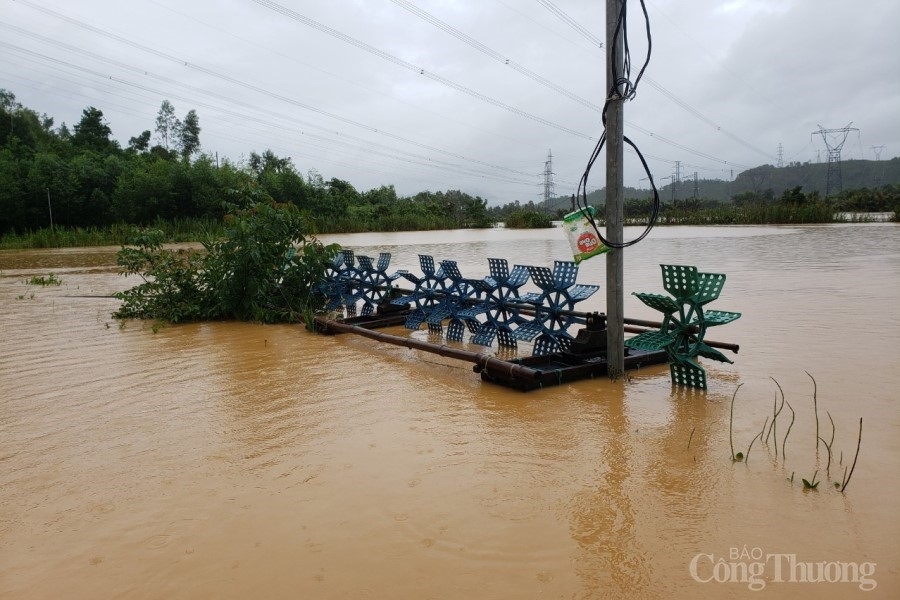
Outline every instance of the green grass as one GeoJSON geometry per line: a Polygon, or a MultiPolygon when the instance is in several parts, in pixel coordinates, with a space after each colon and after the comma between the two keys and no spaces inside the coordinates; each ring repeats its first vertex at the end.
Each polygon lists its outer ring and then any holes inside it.
{"type": "MultiPolygon", "coordinates": [[[[123,245],[132,235],[137,226],[120,223],[102,227],[47,228],[21,233],[7,233],[0,237],[0,249],[28,249],[109,246],[123,245]]],[[[203,219],[180,219],[173,221],[158,220],[150,226],[163,232],[166,243],[198,241],[211,234],[215,236],[221,233],[223,227],[219,221],[203,219]]]]}
{"type": "Polygon", "coordinates": [[[62,283],[61,279],[58,278],[56,274],[51,273],[50,275],[46,276],[35,276],[30,279],[24,282],[31,285],[39,285],[43,287],[50,286],[60,286],[62,283]]]}

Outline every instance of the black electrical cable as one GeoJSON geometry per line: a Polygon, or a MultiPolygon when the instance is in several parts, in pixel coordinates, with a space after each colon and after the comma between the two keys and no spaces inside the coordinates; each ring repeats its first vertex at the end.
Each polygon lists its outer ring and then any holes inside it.
{"type": "MultiPolygon", "coordinates": [[[[591,213],[587,209],[587,185],[589,174],[606,141],[607,135],[607,111],[610,101],[615,98],[629,100],[635,97],[638,84],[649,63],[652,46],[649,19],[644,0],[639,0],[644,17],[647,40],[647,51],[645,59],[634,81],[631,81],[631,60],[626,26],[627,0],[622,0],[617,18],[613,40],[617,39],[621,31],[623,42],[623,70],[621,74],[614,74],[613,81],[604,104],[602,114],[603,131],[590,157],[583,175],[580,180],[576,193],[577,206],[583,210],[601,242],[609,248],[620,249],[634,245],[644,239],[655,225],[660,209],[660,201],[658,191],[647,163],[639,149],[627,136],[623,136],[623,141],[629,145],[637,154],[648,177],[653,194],[653,202],[649,221],[644,231],[635,239],[625,242],[611,242],[602,235],[591,213]]],[[[617,64],[617,44],[608,45],[613,69],[617,64]]]]}

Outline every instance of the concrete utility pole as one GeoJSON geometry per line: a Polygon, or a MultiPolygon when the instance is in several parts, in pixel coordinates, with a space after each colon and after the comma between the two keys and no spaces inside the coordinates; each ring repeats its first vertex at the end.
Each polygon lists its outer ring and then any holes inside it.
{"type": "MultiPolygon", "coordinates": [[[[623,228],[624,180],[623,168],[624,154],[623,150],[624,102],[620,87],[616,84],[619,74],[624,73],[624,55],[623,30],[616,32],[618,16],[623,7],[624,0],[606,0],[606,46],[607,52],[606,89],[610,95],[606,112],[606,237],[609,242],[621,244],[624,240],[623,228]]],[[[624,250],[612,248],[606,255],[607,327],[607,349],[608,371],[610,378],[616,379],[624,374],[624,293],[624,250]]]]}

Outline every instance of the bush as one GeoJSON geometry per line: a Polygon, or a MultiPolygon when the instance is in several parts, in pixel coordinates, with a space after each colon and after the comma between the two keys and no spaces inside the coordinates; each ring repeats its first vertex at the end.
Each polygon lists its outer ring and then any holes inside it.
{"type": "Polygon", "coordinates": [[[505,221],[505,227],[510,228],[526,229],[529,228],[546,228],[553,227],[550,218],[546,213],[537,211],[524,209],[525,210],[516,210],[509,214],[505,221]]]}
{"type": "Polygon", "coordinates": [[[279,204],[268,201],[252,204],[246,208],[232,207],[226,216],[223,238],[203,241],[203,250],[170,250],[162,247],[162,231],[141,230],[134,235],[130,244],[119,251],[117,261],[124,275],[139,275],[144,282],[115,296],[124,302],[113,317],[153,319],[176,323],[190,321],[231,319],[269,323],[302,321],[324,306],[324,300],[315,290],[338,249],[337,245],[324,246],[309,233],[310,220],[294,204],[279,204]]]}

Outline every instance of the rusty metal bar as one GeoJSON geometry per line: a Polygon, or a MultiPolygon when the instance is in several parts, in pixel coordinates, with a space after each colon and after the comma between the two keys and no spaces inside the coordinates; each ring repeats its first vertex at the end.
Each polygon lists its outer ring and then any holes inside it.
{"type": "Polygon", "coordinates": [[[469,351],[444,345],[435,344],[408,337],[397,336],[357,326],[326,319],[317,316],[315,320],[317,329],[324,331],[328,330],[359,335],[385,343],[419,350],[475,364],[478,371],[489,368],[503,371],[511,376],[526,379],[538,379],[543,375],[541,371],[518,364],[502,360],[487,354],[469,351]]]}

